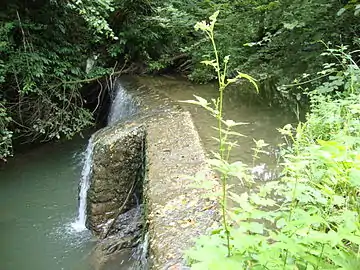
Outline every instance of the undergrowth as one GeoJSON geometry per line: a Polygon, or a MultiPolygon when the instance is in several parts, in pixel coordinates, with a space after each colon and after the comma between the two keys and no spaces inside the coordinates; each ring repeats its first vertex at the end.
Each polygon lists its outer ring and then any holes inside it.
{"type": "MultiPolygon", "coordinates": [[[[195,246],[186,253],[191,269],[307,269],[344,269],[351,270],[360,269],[360,208],[359,201],[360,173],[360,97],[359,93],[360,71],[354,59],[355,52],[347,52],[346,47],[327,50],[326,54],[334,56],[337,62],[326,64],[324,68],[325,80],[316,88],[308,92],[311,108],[305,120],[294,127],[287,125],[279,130],[285,139],[282,149],[282,173],[278,180],[255,185],[248,168],[241,162],[228,163],[229,152],[237,143],[229,140],[229,136],[243,136],[231,130],[232,126],[242,124],[223,119],[222,110],[222,103],[224,91],[227,85],[241,78],[246,78],[256,85],[254,79],[240,72],[235,79],[226,79],[226,72],[229,56],[225,57],[221,66],[214,38],[214,27],[218,13],[209,17],[209,22],[198,23],[196,27],[205,33],[213,45],[215,60],[202,62],[213,67],[216,71],[219,85],[219,97],[209,102],[200,97],[188,102],[199,105],[209,111],[218,121],[218,132],[219,152],[209,161],[211,168],[220,175],[221,191],[218,198],[222,220],[220,228],[198,239],[195,246]],[[228,185],[228,177],[238,177],[239,184],[251,188],[241,194],[237,194],[231,191],[232,186],[228,185]],[[227,199],[234,201],[235,207],[228,207],[227,199]]],[[[254,158],[256,158],[263,142],[255,145],[254,158]]]]}

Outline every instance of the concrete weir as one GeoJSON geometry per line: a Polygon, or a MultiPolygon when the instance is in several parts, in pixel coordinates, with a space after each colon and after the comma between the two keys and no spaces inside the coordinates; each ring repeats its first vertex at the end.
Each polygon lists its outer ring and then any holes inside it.
{"type": "Polygon", "coordinates": [[[151,109],[154,105],[148,101],[153,98],[159,103],[159,95],[146,92],[146,96],[140,93],[136,93],[142,111],[134,118],[128,121],[116,124],[94,134],[95,142],[93,157],[93,167],[87,203],[87,226],[101,239],[95,251],[95,256],[100,265],[96,269],[114,269],[106,267],[106,261],[115,259],[126,251],[134,250],[137,255],[136,261],[141,263],[134,263],[131,267],[118,269],[181,269],[185,266],[184,257],[184,252],[192,246],[195,238],[205,233],[213,226],[217,219],[216,202],[203,196],[207,191],[202,188],[196,187],[191,177],[203,170],[207,175],[206,179],[217,183],[207,169],[205,153],[189,112],[185,112],[166,98],[163,107],[156,106],[156,110],[151,109]],[[135,221],[128,218],[138,214],[140,210],[143,217],[135,221]],[[128,225],[124,225],[125,220],[130,220],[128,225]]]}
{"type": "Polygon", "coordinates": [[[149,225],[148,230],[150,241],[149,258],[153,269],[180,269],[183,262],[183,252],[192,246],[194,238],[203,234],[211,227],[216,219],[216,207],[215,202],[204,198],[204,189],[194,187],[194,182],[189,176],[193,176],[198,172],[206,170],[205,154],[189,112],[178,112],[169,114],[148,124],[147,133],[147,172],[145,185],[146,203],[149,209],[147,219],[149,225]]]}

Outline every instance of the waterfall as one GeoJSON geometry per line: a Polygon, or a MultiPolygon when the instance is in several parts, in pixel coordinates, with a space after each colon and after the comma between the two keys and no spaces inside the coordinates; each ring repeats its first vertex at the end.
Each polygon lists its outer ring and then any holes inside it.
{"type": "Polygon", "coordinates": [[[86,222],[86,208],[87,192],[89,188],[90,184],[89,178],[90,178],[92,166],[92,161],[93,145],[92,138],[90,138],[84,156],[83,163],[83,167],[81,175],[80,185],[79,198],[79,202],[78,215],[77,219],[73,224],[72,222],[72,226],[74,230],[79,232],[85,230],[86,230],[85,224],[86,222]]]}
{"type": "Polygon", "coordinates": [[[112,104],[108,118],[108,125],[112,125],[116,122],[127,118],[133,115],[137,112],[138,108],[137,109],[138,106],[136,102],[132,96],[127,92],[119,80],[116,80],[115,83],[114,87],[115,97],[112,103],[112,104]]]}
{"type": "MultiPolygon", "coordinates": [[[[90,179],[92,168],[92,155],[94,146],[92,136],[88,143],[84,156],[83,163],[83,167],[80,182],[79,201],[78,216],[75,222],[72,223],[73,229],[78,232],[86,230],[86,214],[87,196],[87,192],[90,186],[90,179]]],[[[116,80],[114,85],[113,92],[115,94],[115,98],[113,99],[108,118],[108,126],[112,125],[117,122],[121,120],[125,119],[136,113],[138,109],[138,105],[131,95],[129,94],[118,80],[116,80]]]]}

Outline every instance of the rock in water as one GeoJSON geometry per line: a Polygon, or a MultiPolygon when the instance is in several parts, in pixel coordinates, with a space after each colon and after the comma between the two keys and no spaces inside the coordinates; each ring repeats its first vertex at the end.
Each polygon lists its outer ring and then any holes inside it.
{"type": "Polygon", "coordinates": [[[90,179],[90,187],[88,191],[87,204],[87,226],[95,235],[102,236],[106,234],[112,222],[118,215],[127,211],[136,205],[137,198],[142,196],[135,191],[141,192],[142,181],[144,170],[145,146],[145,126],[141,124],[124,123],[103,129],[94,134],[93,170],[90,179]]]}
{"type": "Polygon", "coordinates": [[[91,255],[92,265],[94,269],[98,270],[125,269],[134,269],[138,270],[137,261],[133,254],[141,239],[141,235],[143,223],[141,217],[143,212],[141,206],[139,206],[128,211],[122,214],[117,218],[111,231],[109,237],[98,242],[91,255]]]}

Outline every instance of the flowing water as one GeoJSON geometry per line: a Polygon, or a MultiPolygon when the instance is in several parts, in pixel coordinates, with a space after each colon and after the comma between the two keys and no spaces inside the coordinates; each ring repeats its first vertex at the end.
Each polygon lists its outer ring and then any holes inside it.
{"type": "Polygon", "coordinates": [[[85,230],[86,230],[86,210],[87,192],[90,186],[90,177],[92,168],[91,163],[92,163],[92,159],[93,145],[92,138],[90,138],[85,151],[84,153],[83,166],[81,174],[80,184],[79,199],[78,216],[76,220],[76,221],[71,224],[73,229],[77,232],[81,232],[85,230]]]}
{"type": "MultiPolygon", "coordinates": [[[[92,270],[89,256],[94,244],[88,231],[84,229],[85,222],[86,194],[88,186],[88,176],[91,170],[91,159],[92,147],[91,139],[86,148],[86,140],[77,138],[69,142],[48,144],[23,154],[18,154],[0,172],[0,270],[92,270]]],[[[237,130],[248,136],[239,140],[240,147],[233,151],[232,159],[239,159],[252,166],[261,173],[263,178],[267,177],[264,173],[271,173],[272,168],[276,168],[276,146],[281,140],[276,129],[294,120],[292,116],[285,114],[283,111],[254,103],[251,99],[241,96],[237,90],[232,90],[227,93],[225,101],[225,116],[233,120],[248,123],[237,130]],[[271,145],[265,149],[269,154],[262,155],[256,164],[252,164],[252,149],[254,145],[252,138],[263,139],[271,145]]],[[[175,79],[140,77],[137,82],[161,92],[174,100],[182,100],[191,99],[193,94],[209,99],[217,96],[217,89],[212,85],[194,85],[182,79],[175,79]]],[[[121,84],[117,82],[114,101],[108,120],[110,125],[135,113],[138,105],[121,84]]],[[[184,108],[190,110],[205,147],[209,152],[216,149],[216,142],[210,138],[217,133],[210,127],[217,124],[204,110],[193,105],[181,104],[184,108]]]]}
{"type": "MultiPolygon", "coordinates": [[[[135,114],[138,110],[136,101],[132,97],[126,90],[121,83],[120,80],[115,80],[113,89],[111,94],[115,96],[113,99],[108,118],[108,126],[112,125],[117,122],[125,119],[135,114]]],[[[90,138],[84,155],[85,156],[81,175],[79,197],[79,201],[78,216],[75,222],[72,223],[72,226],[75,231],[80,232],[86,230],[86,210],[87,192],[90,186],[90,177],[92,169],[93,138],[90,138]]]]}
{"type": "Polygon", "coordinates": [[[131,95],[130,93],[126,91],[126,90],[120,81],[121,80],[116,80],[114,83],[114,89],[113,93],[115,94],[109,114],[108,119],[108,125],[112,125],[116,122],[127,118],[137,113],[138,109],[138,105],[136,101],[131,95]]]}
{"type": "Polygon", "coordinates": [[[89,262],[87,258],[93,246],[90,234],[86,231],[79,233],[73,230],[71,224],[75,219],[77,208],[78,187],[84,150],[87,142],[83,139],[75,139],[71,142],[48,144],[23,154],[17,154],[15,159],[9,161],[5,168],[0,173],[0,270],[56,270],[60,269],[83,270],[89,270],[89,262]]]}
{"type": "MultiPolygon", "coordinates": [[[[0,235],[1,239],[0,250],[0,270],[86,270],[93,269],[90,255],[95,242],[85,227],[86,215],[86,196],[89,185],[89,176],[91,172],[91,164],[93,145],[91,137],[86,145],[85,139],[75,139],[70,142],[48,144],[24,154],[17,154],[15,159],[11,160],[0,173],[0,235]]],[[[122,86],[120,82],[116,82],[113,105],[108,119],[109,125],[128,117],[136,112],[136,104],[122,86]]]]}

